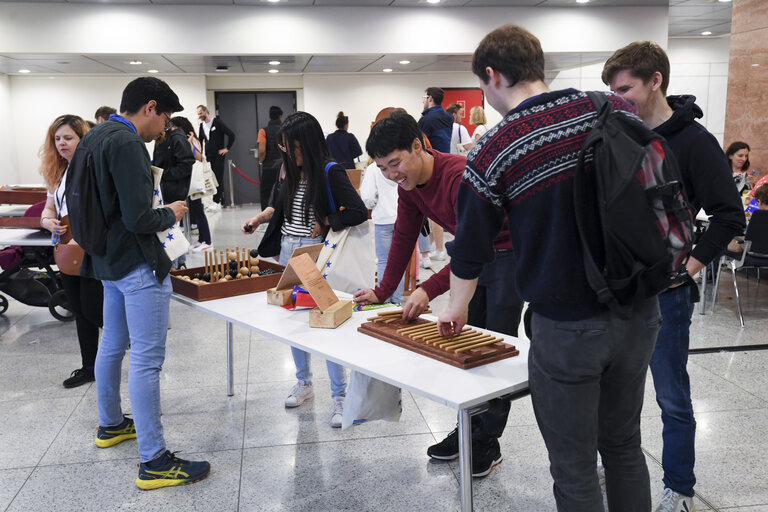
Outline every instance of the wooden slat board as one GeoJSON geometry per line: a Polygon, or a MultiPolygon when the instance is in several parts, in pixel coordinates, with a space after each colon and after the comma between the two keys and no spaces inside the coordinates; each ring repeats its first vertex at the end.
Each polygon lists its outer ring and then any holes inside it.
{"type": "MultiPolygon", "coordinates": [[[[500,341],[461,352],[450,351],[439,347],[435,344],[455,342],[455,338],[430,339],[429,344],[422,340],[434,331],[428,325],[434,323],[421,319],[406,323],[399,319],[390,322],[376,321],[370,321],[363,324],[357,329],[361,332],[412,351],[451,365],[464,369],[472,368],[503,359],[516,356],[520,353],[514,346],[500,341]],[[397,332],[399,329],[422,326],[430,332],[427,334],[415,335],[416,340],[397,332]]],[[[468,329],[463,333],[466,338],[475,335],[477,339],[485,333],[468,329]]],[[[488,341],[499,338],[490,337],[488,341]]]]}

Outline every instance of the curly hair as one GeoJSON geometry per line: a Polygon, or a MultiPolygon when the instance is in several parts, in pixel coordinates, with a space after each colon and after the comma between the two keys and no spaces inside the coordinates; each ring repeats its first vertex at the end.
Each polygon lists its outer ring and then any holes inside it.
{"type": "Polygon", "coordinates": [[[54,189],[59,183],[63,174],[67,167],[68,163],[59,153],[56,147],[55,140],[55,135],[59,128],[67,124],[81,140],[89,130],[89,126],[81,117],[68,114],[57,117],[49,127],[47,133],[45,140],[39,152],[39,155],[41,160],[40,173],[49,189],[54,189]]]}

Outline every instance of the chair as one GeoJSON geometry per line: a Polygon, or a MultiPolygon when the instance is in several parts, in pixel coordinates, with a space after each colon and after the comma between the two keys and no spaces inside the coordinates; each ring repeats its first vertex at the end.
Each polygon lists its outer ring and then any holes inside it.
{"type": "Polygon", "coordinates": [[[768,211],[758,210],[753,213],[746,232],[741,252],[734,252],[728,251],[721,257],[714,289],[713,308],[716,296],[722,264],[727,263],[731,269],[741,327],[745,327],[736,276],[736,270],[742,268],[756,268],[758,272],[757,276],[758,284],[760,280],[760,268],[768,268],[768,211]]]}

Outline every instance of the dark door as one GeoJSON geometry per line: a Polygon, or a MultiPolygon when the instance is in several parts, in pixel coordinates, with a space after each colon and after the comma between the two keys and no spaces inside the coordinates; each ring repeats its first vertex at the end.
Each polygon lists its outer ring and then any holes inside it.
{"type": "Polygon", "coordinates": [[[215,97],[217,114],[236,133],[236,141],[227,156],[234,164],[232,171],[232,184],[230,188],[229,175],[225,167],[223,188],[225,205],[259,203],[259,183],[260,176],[258,159],[251,150],[258,148],[257,139],[258,129],[267,125],[269,108],[272,104],[283,108],[283,117],[295,111],[295,92],[252,92],[216,92],[215,97]],[[230,189],[234,197],[234,202],[230,196],[230,189]]]}

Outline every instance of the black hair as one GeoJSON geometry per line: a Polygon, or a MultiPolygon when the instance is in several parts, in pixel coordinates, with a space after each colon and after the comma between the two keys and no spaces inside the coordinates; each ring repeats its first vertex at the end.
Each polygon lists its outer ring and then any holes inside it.
{"type": "Polygon", "coordinates": [[[349,124],[349,119],[348,117],[344,115],[343,111],[340,111],[337,115],[337,117],[335,123],[337,129],[342,130],[346,126],[349,124]]]}
{"type": "MultiPolygon", "coordinates": [[[[752,150],[749,145],[745,142],[741,141],[735,141],[729,145],[726,151],[726,155],[728,159],[730,164],[732,165],[732,156],[741,149],[746,149],[748,152],[752,150]]],[[[749,169],[751,164],[748,158],[747,158],[742,167],[741,171],[744,172],[749,169]]]]}
{"type": "Polygon", "coordinates": [[[178,112],[183,110],[183,106],[179,102],[178,97],[166,82],[154,77],[140,77],[129,83],[124,89],[120,106],[120,111],[129,114],[135,114],[145,105],[151,100],[155,100],[157,104],[157,114],[178,112]]]}
{"type": "Polygon", "coordinates": [[[171,123],[181,129],[186,136],[187,136],[191,131],[194,135],[195,131],[190,121],[186,117],[180,116],[175,116],[170,119],[171,123]]]}
{"type": "Polygon", "coordinates": [[[280,118],[283,114],[283,110],[278,106],[271,106],[269,109],[269,119],[272,120],[279,120],[280,118]]]}
{"type": "Polygon", "coordinates": [[[307,112],[300,111],[289,115],[283,122],[278,133],[278,140],[281,140],[287,152],[282,152],[282,158],[286,171],[285,184],[286,192],[283,196],[283,205],[286,218],[291,221],[291,208],[295,194],[298,190],[302,172],[307,183],[303,207],[305,219],[310,219],[313,213],[315,221],[322,223],[320,213],[328,210],[328,203],[325,170],[326,164],[331,161],[329,149],[321,127],[317,119],[307,112]],[[297,141],[301,151],[303,163],[301,169],[296,165],[295,150],[294,146],[297,141]]]}
{"type": "Polygon", "coordinates": [[[425,90],[426,96],[431,96],[433,100],[436,105],[441,105],[443,101],[444,97],[444,92],[442,88],[436,87],[430,87],[425,90]]]}
{"type": "Polygon", "coordinates": [[[374,125],[366,142],[366,151],[371,158],[382,158],[397,150],[404,150],[411,151],[414,139],[418,139],[423,147],[424,143],[421,130],[413,117],[406,113],[398,111],[393,111],[388,118],[384,118],[374,125]]]}

